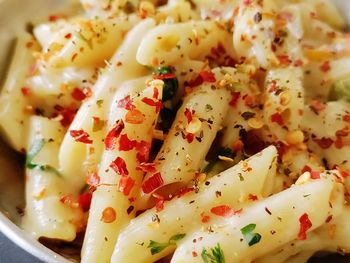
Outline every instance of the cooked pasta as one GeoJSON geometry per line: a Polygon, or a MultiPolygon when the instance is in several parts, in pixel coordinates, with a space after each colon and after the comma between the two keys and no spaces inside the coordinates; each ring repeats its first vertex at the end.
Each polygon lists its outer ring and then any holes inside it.
{"type": "Polygon", "coordinates": [[[26,178],[25,191],[26,207],[21,226],[36,238],[53,239],[76,244],[82,235],[81,262],[117,263],[180,262],[226,263],[237,262],[305,262],[317,252],[350,253],[349,223],[350,151],[350,46],[345,20],[329,0],[192,0],[144,1],[108,0],[80,0],[82,9],[74,15],[50,16],[49,20],[35,25],[32,32],[19,37],[0,98],[0,130],[3,137],[12,148],[26,155],[24,167],[26,178]]]}

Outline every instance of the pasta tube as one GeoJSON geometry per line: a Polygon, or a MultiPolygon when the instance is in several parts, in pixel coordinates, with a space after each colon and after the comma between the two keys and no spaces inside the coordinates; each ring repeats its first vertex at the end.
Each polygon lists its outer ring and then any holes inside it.
{"type": "Polygon", "coordinates": [[[175,248],[173,245],[165,246],[164,250],[159,251],[156,253],[152,252],[151,240],[165,244],[173,237],[179,234],[187,234],[191,229],[196,229],[201,222],[205,226],[209,225],[206,219],[210,213],[210,209],[214,206],[225,204],[232,206],[239,206],[241,201],[248,200],[249,194],[260,195],[264,192],[264,196],[271,194],[267,190],[271,185],[267,183],[267,179],[275,177],[277,154],[275,147],[272,146],[229,169],[211,178],[199,186],[199,189],[190,192],[181,197],[176,197],[169,202],[165,202],[163,210],[158,211],[154,208],[147,211],[132,221],[121,233],[118,239],[117,244],[112,257],[112,262],[153,262],[173,252],[175,248]]]}

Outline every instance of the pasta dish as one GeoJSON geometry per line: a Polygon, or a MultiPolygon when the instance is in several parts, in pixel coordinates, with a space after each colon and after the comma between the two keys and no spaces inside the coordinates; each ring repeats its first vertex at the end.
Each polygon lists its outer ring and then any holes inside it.
{"type": "Polygon", "coordinates": [[[307,262],[316,252],[350,253],[350,162],[350,36],[346,31],[346,22],[329,0],[147,0],[80,0],[81,9],[68,13],[53,13],[47,20],[32,25],[25,34],[19,36],[8,73],[0,95],[0,129],[5,140],[12,148],[26,156],[24,165],[26,206],[21,227],[35,237],[72,242],[82,235],[81,262],[143,263],[152,262],[186,263],[191,262],[215,263],[246,262],[307,262]]]}

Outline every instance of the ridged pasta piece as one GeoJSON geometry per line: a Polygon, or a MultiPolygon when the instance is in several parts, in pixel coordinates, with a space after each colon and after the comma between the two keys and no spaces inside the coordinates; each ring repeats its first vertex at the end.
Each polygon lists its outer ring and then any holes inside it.
{"type": "Polygon", "coordinates": [[[215,78],[209,82],[205,82],[187,95],[181,107],[177,112],[176,117],[170,130],[158,154],[154,161],[155,165],[155,171],[151,173],[147,173],[143,181],[142,192],[140,200],[147,201],[156,190],[161,187],[176,183],[181,185],[185,185],[193,179],[201,166],[209,149],[211,146],[222,123],[229,106],[230,92],[226,87],[219,87],[219,81],[225,77],[219,68],[214,70],[215,74],[211,72],[206,74],[211,74],[215,78]],[[218,85],[213,86],[214,82],[218,85]]]}
{"type": "Polygon", "coordinates": [[[170,24],[163,24],[159,25],[148,33],[143,39],[137,53],[137,60],[140,64],[152,66],[163,65],[173,65],[184,60],[191,59],[196,60],[203,59],[210,54],[212,48],[216,48],[220,45],[228,54],[234,57],[234,53],[232,45],[229,40],[231,39],[231,35],[223,24],[217,21],[189,21],[189,22],[170,24]]]}
{"type": "MultiPolygon", "coordinates": [[[[25,88],[25,78],[31,66],[34,62],[34,59],[32,55],[32,50],[26,47],[26,43],[32,40],[29,35],[24,35],[17,40],[13,58],[4,84],[1,90],[0,103],[0,129],[6,140],[16,151],[23,151],[26,147],[26,136],[28,127],[28,118],[32,112],[25,110],[29,102],[29,98],[23,94],[23,88],[25,88]]],[[[33,50],[34,51],[38,49],[34,43],[33,50]]]]}
{"type": "Polygon", "coordinates": [[[134,202],[133,201],[140,190],[144,171],[138,167],[148,159],[148,152],[144,152],[145,147],[150,150],[154,127],[156,122],[159,111],[156,107],[148,104],[146,100],[159,101],[162,96],[163,81],[157,80],[149,82],[146,88],[145,79],[141,78],[142,79],[125,82],[116,93],[111,106],[108,121],[108,133],[105,139],[105,148],[98,171],[98,185],[96,190],[93,194],[88,223],[82,250],[82,262],[110,262],[114,246],[120,230],[135,216],[134,202]],[[120,105],[125,99],[129,97],[131,105],[122,107],[120,105]],[[129,146],[134,143],[137,146],[129,146]],[[145,159],[140,161],[141,158],[145,159]]]}
{"type": "Polygon", "coordinates": [[[179,243],[171,261],[172,263],[189,262],[202,262],[205,258],[209,258],[214,249],[223,258],[228,262],[249,262],[254,259],[273,250],[279,246],[297,238],[303,239],[307,237],[307,231],[315,229],[323,224],[329,215],[335,211],[329,206],[329,201],[336,206],[342,206],[344,200],[340,194],[343,188],[342,185],[330,179],[319,179],[317,180],[294,186],[270,197],[258,202],[248,208],[244,208],[241,214],[232,216],[227,218],[221,216],[214,219],[211,223],[211,227],[207,230],[198,230],[187,236],[179,243]]]}
{"type": "Polygon", "coordinates": [[[121,232],[112,258],[112,262],[153,262],[163,257],[172,253],[175,249],[175,245],[170,245],[158,253],[151,254],[150,240],[165,244],[174,236],[181,234],[186,234],[193,229],[197,229],[201,226],[208,226],[211,224],[204,221],[205,216],[211,216],[210,211],[212,207],[224,204],[229,205],[233,207],[240,206],[240,202],[248,200],[249,194],[268,196],[270,193],[270,180],[274,178],[276,170],[277,151],[275,147],[272,146],[229,169],[211,178],[204,183],[202,183],[196,191],[191,191],[183,196],[176,197],[172,200],[164,203],[164,210],[158,211],[154,208],[147,211],[135,219],[121,232]]]}
{"type": "MultiPolygon", "coordinates": [[[[154,20],[148,19],[143,21],[132,29],[126,36],[125,40],[112,59],[109,65],[101,75],[97,81],[93,89],[93,93],[90,99],[83,103],[76,115],[74,120],[68,130],[83,130],[88,133],[93,141],[91,145],[94,149],[94,153],[92,157],[97,164],[103,151],[102,140],[105,129],[104,127],[98,131],[93,132],[93,117],[98,118],[103,121],[108,117],[108,110],[112,101],[113,95],[123,81],[141,76],[146,74],[148,70],[136,62],[135,57],[138,46],[144,34],[154,26],[154,20]]],[[[89,157],[89,150],[90,146],[75,141],[68,132],[65,136],[60,148],[59,156],[60,166],[64,175],[69,176],[72,184],[76,185],[78,189],[84,185],[85,181],[85,174],[82,165],[89,157]]]]}
{"type": "Polygon", "coordinates": [[[58,170],[58,161],[57,157],[59,146],[64,134],[64,130],[57,121],[47,119],[46,117],[33,116],[29,121],[29,131],[26,175],[26,203],[25,214],[21,226],[37,238],[44,237],[69,241],[74,241],[77,232],[81,231],[85,223],[85,219],[82,211],[80,207],[67,204],[62,201],[62,197],[71,193],[72,188],[61,175],[58,170]]]}
{"type": "MultiPolygon", "coordinates": [[[[44,41],[48,47],[44,48],[40,57],[49,66],[56,67],[79,66],[83,67],[92,66],[100,66],[104,65],[105,61],[110,59],[124,39],[125,34],[139,21],[126,18],[104,19],[97,17],[90,19],[78,17],[64,23],[56,29],[53,24],[49,30],[56,30],[50,40],[44,41]]],[[[39,27],[36,32],[40,34],[43,29],[39,27]]],[[[44,28],[46,25],[42,25],[44,28]]]]}
{"type": "Polygon", "coordinates": [[[265,95],[264,112],[264,120],[270,132],[271,136],[269,139],[273,141],[280,140],[289,142],[286,137],[289,133],[294,132],[299,130],[304,106],[304,92],[302,80],[303,78],[302,70],[299,68],[289,67],[287,68],[283,68],[273,69],[269,71],[266,80],[264,95],[265,95]]]}

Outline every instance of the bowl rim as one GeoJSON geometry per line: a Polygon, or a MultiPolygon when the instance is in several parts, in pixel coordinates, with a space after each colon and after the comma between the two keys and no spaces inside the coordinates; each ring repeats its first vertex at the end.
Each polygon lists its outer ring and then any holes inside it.
{"type": "Polygon", "coordinates": [[[31,236],[26,232],[20,228],[4,215],[4,213],[0,212],[0,231],[9,239],[18,246],[30,254],[43,261],[43,262],[62,263],[71,263],[71,262],[43,245],[31,236]]]}

